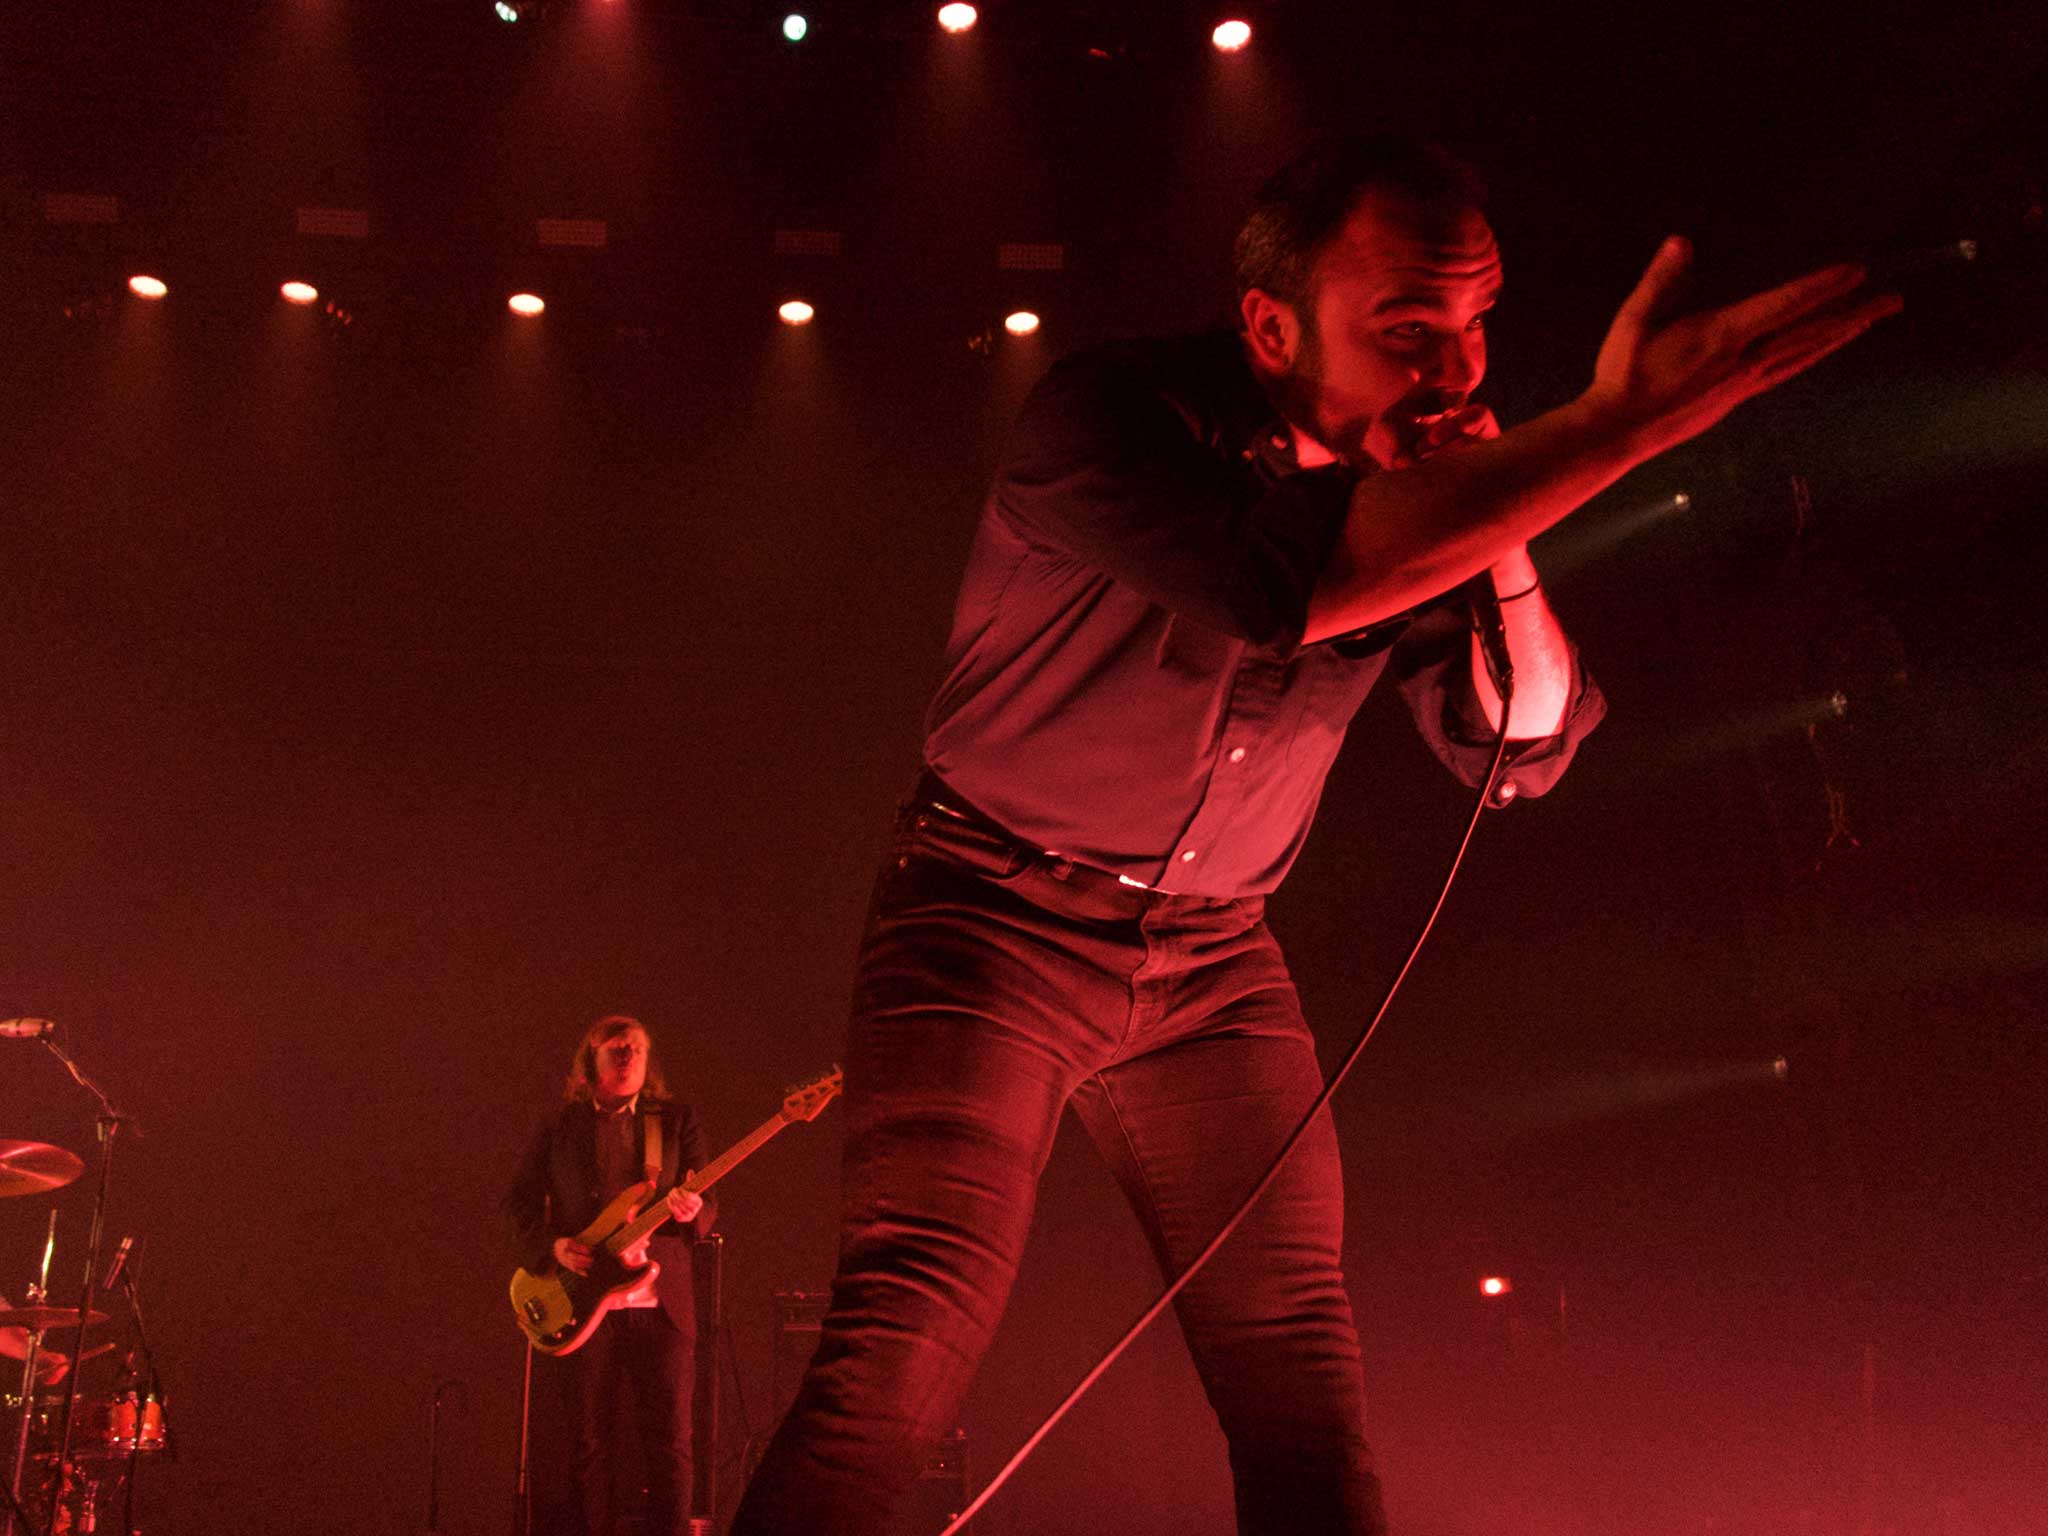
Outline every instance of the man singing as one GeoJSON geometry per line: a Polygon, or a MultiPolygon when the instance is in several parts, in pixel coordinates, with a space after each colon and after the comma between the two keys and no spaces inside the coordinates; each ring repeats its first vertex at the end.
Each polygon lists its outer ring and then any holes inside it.
{"type": "MultiPolygon", "coordinates": [[[[1468,785],[1481,783],[1504,724],[1510,745],[1495,804],[1547,791],[1603,711],[1540,587],[1525,544],[1631,469],[1858,335],[1897,301],[1860,293],[1861,271],[1833,267],[1717,312],[1672,317],[1689,248],[1668,240],[1613,322],[1584,395],[1505,434],[1475,401],[1503,265],[1471,171],[1443,151],[1387,138],[1322,143],[1263,187],[1237,241],[1238,332],[1106,348],[1054,367],[1021,413],[980,519],[925,740],[926,769],[901,813],[859,962],[846,1073],[849,1123],[841,1261],[820,1349],[735,1521],[735,1536],[879,1536],[937,1436],[950,1426],[1007,1298],[1059,1116],[1070,1105],[1117,1175],[1165,1273],[1178,1273],[1230,1215],[1321,1087],[1315,1049],[1262,907],[1298,855],[1345,728],[1380,673],[1390,670],[1433,752],[1468,785]],[[1517,679],[1509,721],[1476,655],[1472,599],[1498,600],[1517,679]]],[[[1323,1115],[1238,1233],[1178,1299],[1179,1318],[1230,1449],[1239,1532],[1270,1536],[1383,1531],[1382,1499],[1366,1441],[1360,1356],[1341,1271],[1342,1185],[1334,1131],[1323,1115]]]]}

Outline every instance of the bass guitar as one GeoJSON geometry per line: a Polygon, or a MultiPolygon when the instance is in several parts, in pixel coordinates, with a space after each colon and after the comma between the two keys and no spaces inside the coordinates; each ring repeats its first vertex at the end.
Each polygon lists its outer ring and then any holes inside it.
{"type": "MultiPolygon", "coordinates": [[[[537,1274],[522,1268],[511,1278],[510,1295],[516,1321],[536,1350],[552,1355],[566,1355],[581,1347],[611,1308],[634,1292],[652,1286],[660,1266],[645,1257],[646,1239],[671,1217],[664,1190],[658,1197],[650,1180],[623,1191],[576,1237],[594,1253],[590,1274],[580,1276],[556,1264],[537,1274]]],[[[843,1087],[843,1075],[838,1069],[791,1091],[778,1111],[704,1167],[688,1175],[678,1187],[695,1194],[705,1191],[791,1123],[814,1120],[843,1087]]]]}

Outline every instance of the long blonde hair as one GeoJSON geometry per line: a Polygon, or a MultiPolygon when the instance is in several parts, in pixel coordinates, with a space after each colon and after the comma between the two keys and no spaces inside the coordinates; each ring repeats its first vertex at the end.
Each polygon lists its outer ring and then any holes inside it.
{"type": "Polygon", "coordinates": [[[564,1101],[594,1101],[597,1075],[596,1052],[603,1044],[632,1029],[639,1029],[649,1040],[648,1065],[642,1096],[650,1100],[665,1101],[671,1097],[656,1051],[652,1035],[638,1019],[624,1015],[609,1015],[598,1020],[585,1031],[575,1051],[565,1085],[564,1101]]]}

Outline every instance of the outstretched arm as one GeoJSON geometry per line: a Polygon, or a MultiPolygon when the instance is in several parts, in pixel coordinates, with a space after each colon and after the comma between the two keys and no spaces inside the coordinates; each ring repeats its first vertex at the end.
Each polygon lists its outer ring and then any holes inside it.
{"type": "MultiPolygon", "coordinates": [[[[1310,599],[1306,640],[1329,639],[1410,608],[1497,565],[1638,465],[1709,428],[1740,403],[1807,369],[1900,307],[1896,294],[1857,294],[1865,273],[1856,265],[1831,266],[1721,309],[1671,318],[1691,256],[1690,244],[1675,236],[1663,244],[1638,286],[1618,311],[1596,361],[1593,383],[1578,399],[1500,435],[1396,473],[1367,476],[1357,485],[1338,541],[1310,599]]],[[[1514,733],[1523,729],[1519,706],[1514,733]]]]}

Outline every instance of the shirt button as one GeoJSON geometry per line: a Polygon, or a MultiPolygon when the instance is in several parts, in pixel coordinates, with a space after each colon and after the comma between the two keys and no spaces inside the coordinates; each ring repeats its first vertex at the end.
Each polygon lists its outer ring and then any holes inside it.
{"type": "Polygon", "coordinates": [[[1229,760],[1233,763],[1242,762],[1246,755],[1246,749],[1242,747],[1236,747],[1229,754],[1229,760]]]}
{"type": "Polygon", "coordinates": [[[1196,856],[1196,850],[1188,849],[1180,855],[1182,862],[1190,862],[1194,860],[1196,856]]]}

